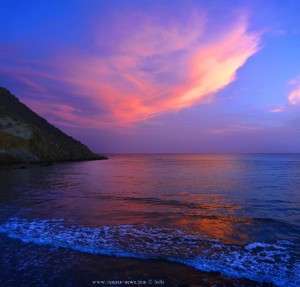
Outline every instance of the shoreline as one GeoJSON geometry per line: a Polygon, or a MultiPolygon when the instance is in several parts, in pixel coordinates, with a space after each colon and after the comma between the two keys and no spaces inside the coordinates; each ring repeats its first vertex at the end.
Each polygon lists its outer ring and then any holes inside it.
{"type": "MultiPolygon", "coordinates": [[[[223,287],[227,286],[252,287],[276,287],[275,284],[258,282],[243,278],[231,278],[216,272],[209,272],[201,271],[185,265],[161,260],[148,260],[129,258],[114,257],[81,253],[79,255],[86,264],[78,269],[73,270],[68,280],[72,281],[73,286],[107,286],[111,285],[116,286],[136,286],[185,287],[223,287]],[[127,283],[131,281],[132,285],[127,283]]],[[[61,278],[62,280],[58,286],[64,286],[66,278],[61,278]]]]}
{"type": "Polygon", "coordinates": [[[25,287],[41,285],[63,287],[67,286],[78,287],[103,287],[107,286],[122,287],[126,286],[163,287],[230,287],[234,286],[241,287],[277,287],[272,283],[265,283],[243,278],[234,278],[226,276],[216,272],[206,272],[178,263],[169,262],[165,260],[141,259],[91,254],[59,247],[55,248],[49,246],[23,242],[20,240],[8,237],[0,233],[0,240],[3,244],[3,249],[0,253],[3,259],[8,258],[16,263],[12,274],[6,270],[0,270],[0,278],[12,287],[21,285],[25,287]],[[19,256],[23,256],[23,261],[19,261],[19,256]],[[8,252],[8,250],[17,250],[17,252],[8,252]],[[32,264],[35,260],[39,265],[32,264]]]}
{"type": "Polygon", "coordinates": [[[49,166],[54,164],[65,163],[87,162],[92,161],[108,160],[109,158],[106,156],[102,155],[97,155],[97,157],[96,158],[88,159],[67,160],[55,161],[36,161],[30,162],[20,161],[2,162],[0,160],[0,167],[7,166],[14,166],[17,168],[18,165],[27,166],[25,167],[35,166],[39,166],[37,165],[44,166],[49,166]]]}

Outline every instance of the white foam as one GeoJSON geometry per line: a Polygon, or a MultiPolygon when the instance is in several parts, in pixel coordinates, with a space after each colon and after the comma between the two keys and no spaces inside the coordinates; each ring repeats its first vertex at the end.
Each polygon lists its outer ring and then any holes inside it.
{"type": "Polygon", "coordinates": [[[214,241],[205,240],[200,234],[189,234],[185,231],[174,228],[162,228],[143,225],[123,225],[105,226],[98,228],[90,228],[70,225],[70,223],[59,220],[30,220],[14,218],[0,225],[0,232],[4,233],[9,237],[36,244],[52,246],[58,248],[65,248],[88,253],[124,257],[129,257],[145,259],[162,259],[184,264],[200,270],[220,272],[225,275],[238,278],[242,277],[261,282],[272,282],[279,286],[298,286],[300,264],[291,259],[288,246],[292,246],[293,242],[278,242],[274,245],[261,242],[254,242],[244,247],[238,246],[221,244],[214,241]]]}
{"type": "Polygon", "coordinates": [[[245,247],[246,250],[250,251],[254,249],[261,248],[266,248],[273,247],[274,249],[278,249],[285,250],[286,248],[286,247],[279,245],[273,244],[269,244],[258,242],[254,242],[256,243],[252,243],[246,246],[245,247]]]}

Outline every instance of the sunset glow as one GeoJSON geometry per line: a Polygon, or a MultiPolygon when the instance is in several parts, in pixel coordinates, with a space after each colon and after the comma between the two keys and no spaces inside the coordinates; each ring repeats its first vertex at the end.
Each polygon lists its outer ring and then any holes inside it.
{"type": "Polygon", "coordinates": [[[288,99],[290,104],[295,106],[300,105],[300,87],[299,85],[296,89],[289,94],[288,99]]]}
{"type": "Polygon", "coordinates": [[[133,151],[162,152],[169,151],[169,145],[172,151],[215,152],[233,152],[232,144],[242,136],[248,139],[246,145],[240,144],[237,152],[251,152],[285,150],[289,152],[296,151],[300,139],[299,132],[293,132],[299,119],[300,91],[298,78],[300,65],[295,47],[299,44],[298,17],[288,11],[297,11],[299,4],[290,2],[285,7],[274,3],[241,1],[239,5],[233,5],[232,1],[208,4],[204,1],[184,1],[171,4],[167,1],[132,1],[125,2],[119,1],[96,1],[87,6],[83,1],[70,4],[54,1],[43,6],[20,3],[18,10],[12,8],[8,1],[0,4],[0,29],[2,33],[0,44],[0,85],[7,88],[35,111],[51,122],[97,150],[97,142],[110,152],[133,151]],[[150,136],[162,142],[161,148],[155,147],[147,140],[150,136]],[[178,139],[177,134],[187,134],[184,138],[178,139]]]}

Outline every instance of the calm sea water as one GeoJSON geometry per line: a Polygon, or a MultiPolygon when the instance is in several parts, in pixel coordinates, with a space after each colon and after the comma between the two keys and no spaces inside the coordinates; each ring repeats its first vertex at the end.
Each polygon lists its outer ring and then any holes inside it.
{"type": "MultiPolygon", "coordinates": [[[[93,275],[101,274],[103,280],[109,279],[110,270],[106,270],[103,262],[111,258],[133,258],[144,264],[148,261],[175,262],[203,272],[213,272],[232,278],[244,278],[259,282],[268,282],[276,286],[300,286],[300,155],[286,154],[262,155],[222,155],[170,154],[166,155],[110,155],[110,160],[59,164],[43,167],[36,165],[21,169],[17,166],[0,168],[0,265],[0,286],[76,286],[72,278],[85,266],[90,265],[90,273],[95,263],[99,265],[93,275]]],[[[119,271],[127,274],[125,269],[131,266],[127,262],[119,271]]],[[[120,280],[131,279],[118,276],[120,280]]]]}

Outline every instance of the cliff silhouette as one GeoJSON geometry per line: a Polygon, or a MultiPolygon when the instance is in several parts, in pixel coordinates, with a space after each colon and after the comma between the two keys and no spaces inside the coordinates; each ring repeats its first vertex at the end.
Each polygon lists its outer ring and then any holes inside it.
{"type": "Polygon", "coordinates": [[[89,148],[73,138],[67,135],[34,112],[21,102],[6,89],[0,87],[0,163],[13,163],[36,162],[53,162],[76,161],[95,160],[106,159],[106,157],[95,154],[89,150],[89,148]]]}

